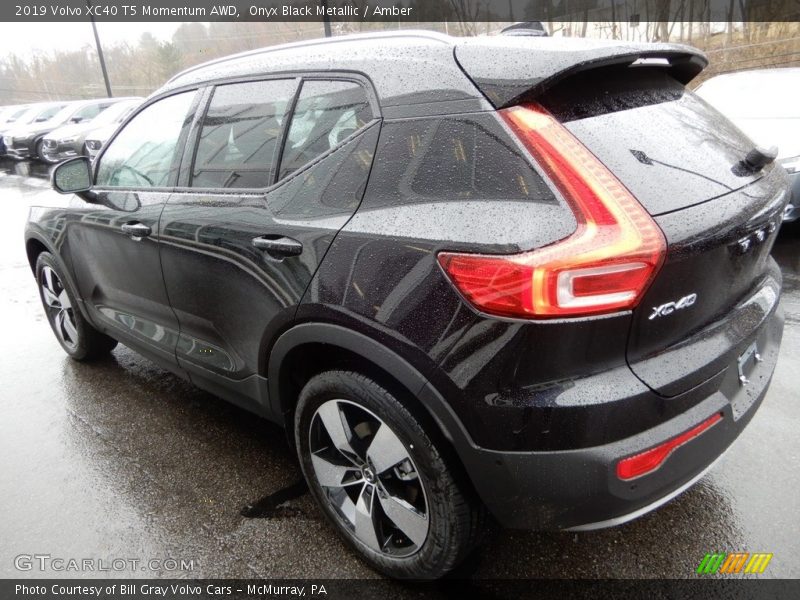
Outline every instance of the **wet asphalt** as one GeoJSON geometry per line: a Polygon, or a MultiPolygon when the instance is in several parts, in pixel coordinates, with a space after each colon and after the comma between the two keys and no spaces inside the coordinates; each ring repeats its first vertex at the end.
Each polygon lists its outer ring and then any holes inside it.
{"type": "MultiPolygon", "coordinates": [[[[1,163],[0,168],[0,202],[3,223],[0,252],[0,577],[243,577],[373,578],[378,576],[355,557],[328,527],[299,481],[302,477],[282,430],[197,389],[120,345],[107,360],[90,364],[74,363],[61,351],[45,319],[24,250],[22,233],[29,206],[46,203],[51,195],[43,167],[24,163],[1,163]],[[158,565],[103,572],[18,571],[14,557],[35,554],[67,559],[190,559],[193,568],[172,570],[158,565]],[[241,515],[246,506],[255,518],[241,515]]],[[[706,552],[770,552],[775,555],[763,577],[800,577],[800,389],[800,227],[783,227],[774,252],[784,272],[783,304],[787,317],[781,354],[769,394],[748,428],[712,472],[697,485],[661,509],[619,528],[582,534],[496,531],[457,576],[480,578],[690,578],[706,552]]]]}

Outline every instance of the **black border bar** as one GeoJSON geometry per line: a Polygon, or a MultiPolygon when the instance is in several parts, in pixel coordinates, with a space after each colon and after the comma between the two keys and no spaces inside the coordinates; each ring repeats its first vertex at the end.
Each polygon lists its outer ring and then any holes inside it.
{"type": "Polygon", "coordinates": [[[428,22],[507,22],[527,21],[640,23],[645,22],[708,22],[800,21],[800,2],[795,0],[640,0],[292,0],[92,0],[4,0],[0,4],[0,22],[80,22],[93,18],[99,22],[208,22],[212,21],[255,22],[324,21],[326,16],[329,22],[392,22],[411,25],[428,22]]]}
{"type": "Polygon", "coordinates": [[[466,580],[446,579],[435,582],[401,582],[388,580],[318,579],[297,580],[291,579],[250,580],[239,579],[201,580],[179,579],[0,579],[0,597],[4,600],[83,600],[101,598],[105,600],[256,600],[271,599],[346,600],[442,598],[510,598],[597,599],[610,598],[621,600],[646,598],[650,600],[696,598],[704,600],[799,598],[800,594],[800,580],[744,578],[740,579],[699,576],[693,579],[673,580],[646,579],[632,580],[562,580],[554,579],[532,580],[466,580]],[[155,587],[166,592],[156,594],[155,587]]]}

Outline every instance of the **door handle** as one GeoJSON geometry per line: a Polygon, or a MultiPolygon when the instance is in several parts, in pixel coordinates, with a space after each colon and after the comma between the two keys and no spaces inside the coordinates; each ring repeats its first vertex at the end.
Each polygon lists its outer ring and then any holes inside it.
{"type": "Polygon", "coordinates": [[[272,254],[284,256],[296,256],[301,254],[303,248],[302,243],[292,238],[281,236],[262,236],[253,238],[252,245],[256,248],[272,254]]]}
{"type": "Polygon", "coordinates": [[[126,223],[121,226],[122,231],[127,234],[133,237],[146,237],[151,235],[152,231],[150,227],[142,223],[135,221],[126,223]]]}

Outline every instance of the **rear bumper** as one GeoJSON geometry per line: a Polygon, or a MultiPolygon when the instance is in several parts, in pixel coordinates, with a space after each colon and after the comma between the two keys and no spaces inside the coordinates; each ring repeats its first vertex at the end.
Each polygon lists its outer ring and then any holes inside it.
{"type": "MultiPolygon", "coordinates": [[[[762,359],[748,374],[749,382],[744,385],[740,382],[736,359],[713,378],[685,394],[705,393],[705,398],[684,412],[655,427],[613,443],[581,449],[544,452],[509,452],[472,448],[460,453],[479,495],[500,524],[508,528],[589,530],[623,523],[656,508],[674,497],[695,482],[732,443],[751,419],[766,393],[777,359],[783,328],[783,313],[777,308],[753,335],[749,343],[755,342],[762,359]],[[717,412],[723,417],[719,422],[675,450],[657,470],[632,480],[622,481],[616,475],[616,465],[620,460],[654,447],[691,429],[717,412]]],[[[669,401],[682,402],[679,395],[669,401]]]]}

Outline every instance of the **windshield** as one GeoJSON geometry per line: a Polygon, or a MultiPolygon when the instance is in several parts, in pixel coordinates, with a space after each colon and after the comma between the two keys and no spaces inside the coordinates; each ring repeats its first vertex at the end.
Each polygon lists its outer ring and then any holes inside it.
{"type": "Polygon", "coordinates": [[[92,120],[92,125],[99,127],[119,122],[125,118],[134,108],[140,104],[140,101],[124,101],[115,103],[102,112],[99,116],[92,120]]]}
{"type": "Polygon", "coordinates": [[[15,113],[16,109],[15,107],[10,107],[0,110],[0,123],[4,123],[12,120],[15,113]]]}
{"type": "MultiPolygon", "coordinates": [[[[57,123],[60,123],[65,121],[76,111],[76,107],[70,103],[66,105],[62,105],[61,110],[50,115],[47,120],[51,120],[57,123]]],[[[36,119],[39,120],[44,120],[41,118],[45,115],[42,115],[36,119]]]]}
{"type": "Polygon", "coordinates": [[[800,117],[800,104],[797,100],[800,89],[800,70],[791,69],[786,73],[749,73],[732,77],[722,77],[709,80],[698,88],[696,93],[730,118],[759,118],[780,119],[800,117]]]}
{"type": "Polygon", "coordinates": [[[21,116],[17,118],[16,123],[21,125],[28,124],[36,120],[43,121],[47,120],[59,111],[64,105],[62,104],[56,104],[54,105],[48,105],[44,107],[40,105],[33,106],[26,110],[21,116]]]}
{"type": "Polygon", "coordinates": [[[15,110],[8,115],[7,116],[7,123],[13,123],[23,115],[29,110],[26,106],[15,110]]]}

